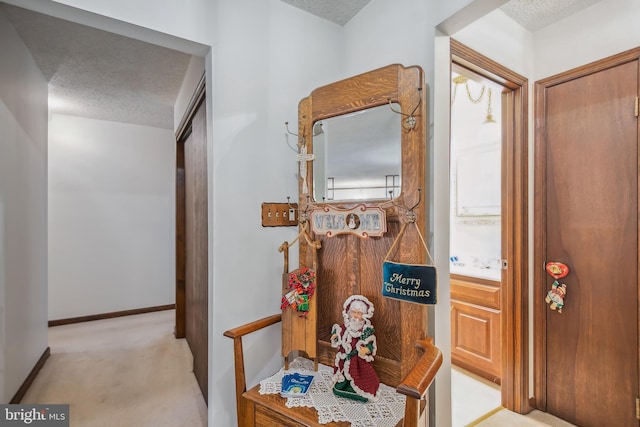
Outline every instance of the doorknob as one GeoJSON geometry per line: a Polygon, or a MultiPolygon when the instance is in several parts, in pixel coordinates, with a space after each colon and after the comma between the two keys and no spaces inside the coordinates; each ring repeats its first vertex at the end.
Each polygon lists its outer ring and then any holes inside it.
{"type": "Polygon", "coordinates": [[[564,299],[566,295],[566,284],[561,284],[557,281],[565,277],[569,274],[569,267],[565,264],[558,262],[547,262],[545,266],[545,271],[555,279],[550,290],[548,292],[545,298],[545,302],[550,305],[551,310],[557,310],[558,313],[562,313],[562,309],[564,305],[564,299]]]}

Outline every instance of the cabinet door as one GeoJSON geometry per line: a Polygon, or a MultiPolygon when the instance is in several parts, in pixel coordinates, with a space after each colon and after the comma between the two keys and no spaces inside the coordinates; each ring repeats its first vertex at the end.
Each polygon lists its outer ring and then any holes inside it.
{"type": "Polygon", "coordinates": [[[498,310],[456,300],[451,300],[452,359],[453,363],[495,382],[499,382],[501,374],[500,363],[500,311],[498,310]]]}

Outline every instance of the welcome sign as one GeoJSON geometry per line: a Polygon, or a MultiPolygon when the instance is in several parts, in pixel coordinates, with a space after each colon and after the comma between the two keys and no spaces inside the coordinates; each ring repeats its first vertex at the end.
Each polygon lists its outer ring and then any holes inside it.
{"type": "Polygon", "coordinates": [[[435,266],[394,263],[386,260],[383,264],[383,284],[382,295],[391,298],[421,304],[436,304],[437,300],[437,276],[435,266]]]}
{"type": "Polygon", "coordinates": [[[330,237],[340,234],[354,234],[361,238],[366,238],[370,236],[382,236],[386,231],[386,215],[384,210],[379,207],[369,207],[361,204],[349,209],[341,209],[330,206],[326,206],[312,209],[310,213],[311,228],[314,233],[319,234],[323,234],[330,237]]]}

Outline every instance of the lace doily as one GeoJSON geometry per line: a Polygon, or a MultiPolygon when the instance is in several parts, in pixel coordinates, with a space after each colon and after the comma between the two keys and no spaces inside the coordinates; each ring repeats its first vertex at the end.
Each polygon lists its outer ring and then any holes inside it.
{"type": "Polygon", "coordinates": [[[289,364],[289,371],[282,369],[272,376],[260,382],[260,394],[280,394],[282,377],[287,372],[296,372],[313,373],[315,377],[307,394],[303,397],[287,398],[286,406],[290,408],[295,407],[311,407],[317,410],[320,425],[332,422],[349,422],[354,427],[394,427],[404,415],[405,401],[405,396],[398,393],[393,388],[380,383],[380,399],[376,402],[363,403],[334,395],[332,391],[333,381],[333,368],[319,364],[317,372],[313,372],[314,362],[303,358],[297,358],[289,364]]]}

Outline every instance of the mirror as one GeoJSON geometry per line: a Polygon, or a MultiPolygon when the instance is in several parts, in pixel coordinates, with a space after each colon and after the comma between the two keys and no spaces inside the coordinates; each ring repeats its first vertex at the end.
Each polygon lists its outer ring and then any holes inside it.
{"type": "Polygon", "coordinates": [[[455,212],[457,217],[472,217],[499,216],[501,211],[501,176],[500,159],[501,153],[500,146],[481,148],[458,155],[455,164],[455,212]]]}
{"type": "MultiPolygon", "coordinates": [[[[313,162],[313,196],[316,201],[340,201],[396,198],[400,194],[401,180],[401,116],[393,111],[388,104],[368,109],[329,118],[315,122],[313,128],[313,150],[315,158],[313,162]]],[[[400,110],[400,106],[394,102],[393,107],[396,111],[400,110]]]]}
{"type": "Polygon", "coordinates": [[[424,204],[424,198],[420,199],[419,190],[425,187],[426,154],[425,147],[426,140],[425,127],[427,114],[423,70],[418,66],[405,67],[399,64],[393,64],[317,88],[298,103],[299,150],[302,156],[314,158],[305,164],[307,170],[299,177],[299,209],[304,211],[310,203],[320,204],[325,203],[346,209],[362,204],[369,206],[384,206],[393,215],[397,215],[396,206],[413,206],[418,203],[415,213],[420,213],[424,204]],[[394,201],[389,205],[389,190],[394,201]]]}

